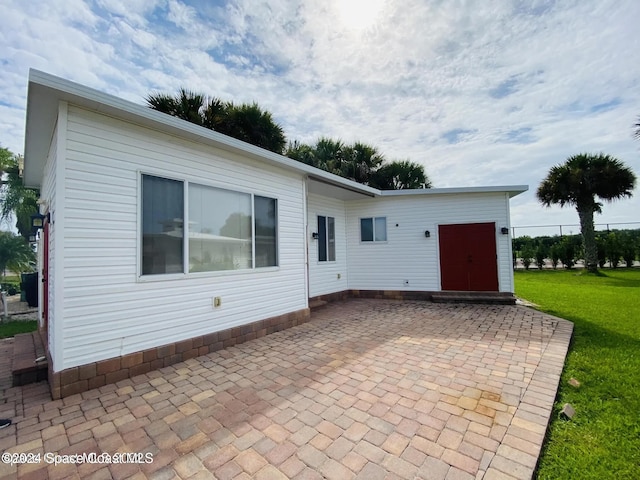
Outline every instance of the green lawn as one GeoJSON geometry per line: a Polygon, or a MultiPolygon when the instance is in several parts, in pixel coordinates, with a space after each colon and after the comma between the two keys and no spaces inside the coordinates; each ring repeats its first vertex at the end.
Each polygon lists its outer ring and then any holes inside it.
{"type": "Polygon", "coordinates": [[[5,323],[0,323],[0,339],[5,338],[12,337],[17,334],[31,332],[37,330],[37,320],[31,321],[12,321],[5,323]]]}
{"type": "Polygon", "coordinates": [[[640,269],[606,269],[599,276],[583,274],[579,271],[519,271],[515,273],[516,294],[538,305],[538,309],[574,322],[573,338],[563,373],[551,423],[538,468],[537,479],[640,479],[640,269]],[[558,412],[565,403],[570,403],[577,412],[571,421],[559,419],[558,412]],[[578,389],[567,383],[573,377],[582,383],[578,389]]]}

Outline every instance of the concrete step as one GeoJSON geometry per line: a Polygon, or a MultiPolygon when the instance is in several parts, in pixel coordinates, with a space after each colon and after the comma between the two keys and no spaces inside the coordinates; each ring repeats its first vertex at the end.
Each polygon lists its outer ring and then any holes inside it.
{"type": "Polygon", "coordinates": [[[14,338],[12,368],[12,386],[20,386],[48,379],[48,363],[46,359],[44,346],[40,335],[38,331],[16,335],[14,338]],[[45,357],[45,360],[36,362],[37,358],[45,357]]]}
{"type": "Polygon", "coordinates": [[[455,303],[478,304],[490,304],[511,305],[515,305],[516,301],[515,296],[509,293],[487,292],[455,292],[437,292],[432,294],[432,301],[435,303],[455,303]]]}

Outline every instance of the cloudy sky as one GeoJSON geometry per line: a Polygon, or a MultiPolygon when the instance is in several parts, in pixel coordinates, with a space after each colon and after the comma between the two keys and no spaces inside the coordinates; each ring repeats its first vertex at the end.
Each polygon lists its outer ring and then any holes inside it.
{"type": "MultiPolygon", "coordinates": [[[[550,167],[581,151],[615,155],[640,174],[640,141],[633,140],[633,126],[640,113],[640,0],[485,1],[427,0],[230,0],[3,0],[0,4],[0,144],[16,153],[23,153],[27,75],[31,67],[140,103],[149,92],[175,92],[180,86],[239,103],[255,101],[271,113],[290,139],[310,143],[322,135],[350,142],[358,140],[377,146],[389,160],[409,159],[423,164],[435,187],[528,184],[530,191],[512,199],[512,225],[578,224],[575,210],[540,207],[533,192],[550,167]]],[[[637,188],[635,198],[608,205],[595,222],[640,222],[640,192],[637,188]]],[[[556,229],[518,229],[515,234],[558,233],[556,229]]],[[[564,228],[577,234],[578,227],[564,228]]]]}

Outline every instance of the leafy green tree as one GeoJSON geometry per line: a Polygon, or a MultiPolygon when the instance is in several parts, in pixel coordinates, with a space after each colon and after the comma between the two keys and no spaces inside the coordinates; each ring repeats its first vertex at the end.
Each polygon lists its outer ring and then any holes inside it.
{"type": "Polygon", "coordinates": [[[406,160],[404,161],[394,161],[390,163],[383,164],[379,169],[375,171],[371,177],[370,185],[376,188],[383,190],[411,189],[427,188],[431,188],[432,185],[425,172],[423,166],[417,163],[406,160]]]}
{"type": "Polygon", "coordinates": [[[162,93],[148,95],[146,99],[147,105],[153,109],[214,130],[232,137],[277,153],[281,154],[285,148],[286,140],[283,130],[273,119],[270,113],[261,109],[256,103],[236,105],[231,102],[224,102],[216,97],[208,98],[202,94],[190,91],[183,88],[174,96],[162,93]]]}
{"type": "Polygon", "coordinates": [[[535,258],[538,269],[542,270],[544,266],[544,262],[545,258],[549,255],[549,248],[545,246],[542,242],[539,242],[536,248],[535,253],[535,258]]]}
{"type": "Polygon", "coordinates": [[[636,257],[636,252],[637,248],[640,244],[631,232],[627,231],[618,232],[621,248],[621,255],[627,267],[629,268],[633,266],[633,263],[636,257]]]}
{"type": "Polygon", "coordinates": [[[512,243],[512,249],[517,252],[520,252],[525,245],[532,242],[533,240],[530,236],[524,235],[526,236],[522,236],[513,238],[512,243]]]}
{"type": "Polygon", "coordinates": [[[525,270],[529,270],[531,264],[535,256],[535,249],[532,243],[528,243],[523,246],[521,252],[522,260],[525,270]]]}
{"type": "Polygon", "coordinates": [[[0,284],[4,279],[7,269],[17,273],[29,271],[33,271],[33,265],[35,262],[35,254],[26,241],[20,236],[14,235],[12,232],[0,231],[0,284]]]}
{"type": "Polygon", "coordinates": [[[615,232],[612,232],[607,235],[605,242],[605,251],[607,259],[609,263],[612,268],[617,268],[620,262],[621,257],[623,252],[622,245],[618,236],[615,232]]]}
{"type": "Polygon", "coordinates": [[[606,234],[597,233],[596,236],[597,258],[598,264],[600,268],[603,268],[606,262],[606,234]]]}
{"type": "Polygon", "coordinates": [[[553,270],[557,269],[558,263],[559,263],[562,256],[562,248],[560,244],[555,244],[550,247],[550,255],[552,263],[553,270]]]}
{"type": "Polygon", "coordinates": [[[28,241],[31,231],[31,215],[35,214],[38,209],[37,205],[38,191],[24,187],[21,174],[22,157],[14,154],[7,149],[0,147],[0,176],[1,180],[0,193],[0,220],[5,221],[9,219],[13,213],[16,219],[16,227],[19,233],[28,241]]]}
{"type": "Polygon", "coordinates": [[[540,202],[547,207],[557,203],[562,207],[566,205],[573,205],[576,209],[579,216],[584,247],[585,266],[589,272],[597,272],[597,249],[594,226],[594,213],[601,213],[602,203],[596,201],[596,197],[602,200],[610,201],[624,197],[631,197],[635,186],[636,178],[633,171],[616,158],[603,154],[579,154],[568,158],[565,163],[551,168],[547,176],[538,187],[537,196],[540,202]]]}
{"type": "Polygon", "coordinates": [[[570,237],[564,237],[558,245],[559,247],[560,259],[565,269],[572,269],[575,264],[576,252],[575,245],[570,237]]]}

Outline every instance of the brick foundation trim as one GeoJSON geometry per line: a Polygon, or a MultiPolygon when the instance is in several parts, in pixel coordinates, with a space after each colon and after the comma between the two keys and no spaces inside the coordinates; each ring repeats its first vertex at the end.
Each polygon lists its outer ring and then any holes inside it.
{"type": "Polygon", "coordinates": [[[113,383],[203,355],[236,345],[305,323],[310,320],[310,310],[306,308],[297,311],[225,330],[192,338],[142,351],[66,369],[59,372],[53,372],[50,359],[48,376],[52,399],[62,398],[113,383]]]}

